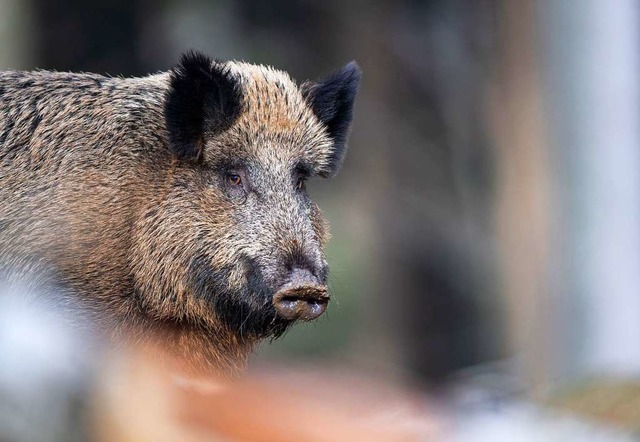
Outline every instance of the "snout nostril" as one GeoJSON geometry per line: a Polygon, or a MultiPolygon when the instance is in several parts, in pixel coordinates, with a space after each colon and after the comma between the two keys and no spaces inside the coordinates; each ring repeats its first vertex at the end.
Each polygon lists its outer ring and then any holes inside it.
{"type": "Polygon", "coordinates": [[[279,301],[283,303],[288,303],[303,302],[309,304],[324,304],[328,303],[329,298],[321,295],[316,297],[310,296],[303,292],[297,293],[287,294],[279,297],[279,301]]]}
{"type": "Polygon", "coordinates": [[[306,301],[301,296],[294,294],[290,294],[292,295],[287,295],[283,296],[280,298],[281,302],[289,302],[306,301]]]}

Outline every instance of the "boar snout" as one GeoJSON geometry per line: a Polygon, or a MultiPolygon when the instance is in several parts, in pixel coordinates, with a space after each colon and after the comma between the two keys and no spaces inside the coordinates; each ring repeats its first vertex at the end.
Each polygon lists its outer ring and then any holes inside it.
{"type": "Polygon", "coordinates": [[[294,268],[291,273],[288,282],[284,284],[273,297],[273,304],[279,316],[288,320],[300,320],[309,321],[315,319],[324,313],[327,307],[330,297],[326,286],[319,283],[318,279],[309,271],[304,269],[294,268]]]}

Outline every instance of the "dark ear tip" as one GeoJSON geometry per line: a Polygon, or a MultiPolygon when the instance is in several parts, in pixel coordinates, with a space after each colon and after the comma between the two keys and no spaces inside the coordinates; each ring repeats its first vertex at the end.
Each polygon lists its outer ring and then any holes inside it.
{"type": "Polygon", "coordinates": [[[362,71],[360,67],[356,61],[352,61],[347,64],[338,72],[336,76],[346,83],[350,84],[356,87],[358,86],[362,76],[362,71]]]}
{"type": "Polygon", "coordinates": [[[213,60],[203,53],[193,50],[188,50],[182,54],[177,65],[172,68],[173,78],[179,77],[198,76],[198,77],[207,76],[207,71],[213,68],[213,60]]]}
{"type": "Polygon", "coordinates": [[[182,64],[189,64],[189,62],[196,60],[208,59],[209,58],[202,53],[193,49],[189,49],[181,54],[179,63],[182,64]]]}
{"type": "Polygon", "coordinates": [[[362,70],[359,65],[355,60],[351,60],[343,69],[344,70],[350,72],[353,76],[358,78],[359,79],[361,78],[362,74],[362,70]]]}

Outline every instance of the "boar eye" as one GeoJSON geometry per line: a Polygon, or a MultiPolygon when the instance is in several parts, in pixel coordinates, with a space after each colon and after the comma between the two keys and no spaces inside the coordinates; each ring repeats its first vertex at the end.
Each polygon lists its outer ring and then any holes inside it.
{"type": "Polygon", "coordinates": [[[229,169],[225,171],[223,176],[224,188],[228,196],[235,202],[243,202],[247,195],[249,180],[248,181],[246,172],[242,169],[229,169]]]}
{"type": "Polygon", "coordinates": [[[226,178],[228,183],[233,186],[238,186],[242,185],[242,180],[241,176],[237,173],[233,172],[228,172],[226,178]]]}

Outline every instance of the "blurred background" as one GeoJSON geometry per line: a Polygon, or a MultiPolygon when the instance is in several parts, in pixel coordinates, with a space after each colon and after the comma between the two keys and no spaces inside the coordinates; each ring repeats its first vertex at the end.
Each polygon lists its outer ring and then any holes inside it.
{"type": "Polygon", "coordinates": [[[298,326],[278,341],[263,346],[253,362],[255,367],[272,361],[347,366],[417,387],[436,398],[451,398],[461,408],[514,398],[557,406],[633,432],[640,428],[640,393],[636,383],[640,370],[640,198],[639,5],[631,0],[559,2],[547,0],[270,1],[74,0],[0,0],[0,69],[49,69],[133,76],[169,69],[186,49],[197,49],[220,59],[235,59],[272,65],[290,73],[299,81],[320,77],[355,58],[365,73],[357,101],[349,152],[340,176],[331,182],[313,181],[309,188],[332,225],[333,238],[328,249],[334,302],[320,322],[298,326]]]}

